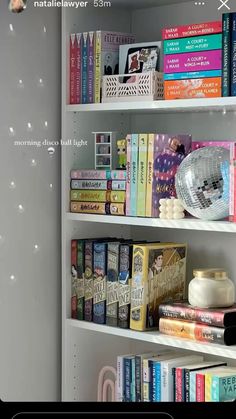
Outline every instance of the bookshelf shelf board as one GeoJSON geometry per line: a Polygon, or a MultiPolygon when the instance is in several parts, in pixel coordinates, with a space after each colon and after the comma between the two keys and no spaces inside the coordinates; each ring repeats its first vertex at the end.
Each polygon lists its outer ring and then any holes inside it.
{"type": "Polygon", "coordinates": [[[213,111],[219,112],[236,111],[236,97],[221,97],[217,98],[190,99],[178,100],[164,100],[158,101],[120,102],[80,105],[66,105],[66,110],[72,112],[124,112],[141,113],[148,112],[157,113],[180,112],[209,112],[213,111]]]}
{"type": "Polygon", "coordinates": [[[206,221],[195,219],[187,219],[187,218],[179,220],[164,220],[157,218],[146,218],[118,216],[104,215],[85,214],[75,213],[67,213],[66,216],[67,220],[76,221],[105,223],[110,224],[116,224],[134,226],[154,227],[163,228],[167,228],[189,230],[207,231],[218,232],[236,233],[236,223],[233,223],[225,221],[206,221]]]}
{"type": "Polygon", "coordinates": [[[118,336],[135,340],[162,345],[170,347],[184,349],[211,355],[215,355],[221,357],[232,359],[236,359],[236,346],[227,346],[216,344],[212,344],[197,342],[182,338],[173,337],[162,334],[157,331],[140,332],[126,329],[117,328],[83,321],[68,319],[66,321],[67,326],[80,329],[94,332],[99,333],[103,333],[115,336],[118,336]]]}

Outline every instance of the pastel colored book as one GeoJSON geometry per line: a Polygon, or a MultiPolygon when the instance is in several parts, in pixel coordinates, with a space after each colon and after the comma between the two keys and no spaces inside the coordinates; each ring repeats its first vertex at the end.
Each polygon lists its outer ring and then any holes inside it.
{"type": "Polygon", "coordinates": [[[236,143],[231,143],[230,148],[230,203],[229,220],[232,222],[236,222],[236,143]]]}
{"type": "Polygon", "coordinates": [[[160,199],[176,197],[175,182],[175,176],[179,166],[183,160],[191,151],[191,135],[180,135],[156,134],[154,140],[153,169],[152,196],[152,217],[159,217],[159,203],[160,199]]]}
{"type": "Polygon", "coordinates": [[[236,13],[232,13],[232,17],[231,36],[231,41],[232,39],[231,48],[231,96],[236,96],[236,13]]]}
{"type": "Polygon", "coordinates": [[[232,401],[236,399],[236,369],[233,367],[225,367],[225,372],[221,371],[217,373],[216,371],[213,372],[212,377],[211,398],[213,402],[217,402],[232,401]]]}
{"type": "Polygon", "coordinates": [[[107,191],[91,190],[71,190],[71,200],[73,201],[100,202],[108,202],[109,200],[109,194],[107,191]]]}
{"type": "Polygon", "coordinates": [[[132,280],[131,285],[131,307],[130,328],[134,330],[138,330],[142,331],[148,329],[158,327],[158,308],[161,303],[168,298],[175,300],[184,297],[186,276],[186,244],[170,244],[160,243],[154,244],[134,245],[133,250],[132,280]]]}
{"type": "Polygon", "coordinates": [[[71,179],[81,180],[85,179],[90,180],[107,180],[111,179],[111,172],[108,170],[72,170],[71,173],[71,179]]]}
{"type": "Polygon", "coordinates": [[[186,338],[196,341],[221,344],[222,345],[234,345],[236,342],[236,326],[233,326],[225,328],[221,328],[198,323],[185,321],[177,320],[166,318],[160,318],[159,323],[159,328],[160,332],[168,335],[186,338]]]}
{"type": "Polygon", "coordinates": [[[164,74],[164,81],[173,80],[178,80],[195,79],[215,77],[222,77],[222,70],[211,70],[209,71],[197,71],[177,73],[164,74]]]}
{"type": "Polygon", "coordinates": [[[95,42],[95,32],[89,32],[88,35],[88,57],[87,72],[88,70],[87,77],[88,83],[87,87],[88,91],[87,95],[88,103],[93,103],[94,101],[94,68],[95,68],[94,64],[95,52],[94,54],[95,42]]]}
{"type": "Polygon", "coordinates": [[[93,249],[93,273],[94,277],[93,288],[94,292],[93,299],[93,322],[100,324],[106,324],[106,286],[107,264],[107,243],[98,243],[94,242],[93,249]]]}
{"type": "Polygon", "coordinates": [[[127,174],[126,170],[118,169],[120,170],[112,170],[111,173],[111,179],[114,180],[126,180],[127,174]]]}
{"type": "Polygon", "coordinates": [[[230,72],[231,66],[231,29],[232,23],[231,16],[233,16],[229,13],[225,13],[222,15],[223,33],[223,59],[222,68],[223,72],[222,89],[222,97],[226,97],[230,96],[231,91],[231,76],[230,72]]]}
{"type": "Polygon", "coordinates": [[[167,55],[164,56],[164,73],[175,73],[195,71],[222,70],[222,50],[196,52],[190,53],[177,54],[167,55]]]}
{"type": "Polygon", "coordinates": [[[107,195],[108,195],[108,201],[114,203],[125,203],[126,199],[126,192],[124,191],[109,191],[107,195]]]}
{"type": "Polygon", "coordinates": [[[114,327],[118,326],[118,316],[119,298],[118,294],[119,288],[119,283],[118,279],[119,271],[119,256],[120,242],[112,243],[108,243],[107,250],[107,272],[106,295],[106,324],[114,327]]]}
{"type": "Polygon", "coordinates": [[[223,147],[229,150],[230,150],[230,145],[231,147],[232,142],[228,141],[193,141],[192,144],[192,151],[196,150],[203,147],[208,147],[212,146],[217,147],[223,147]]]}
{"type": "Polygon", "coordinates": [[[216,50],[221,49],[222,45],[222,34],[214,34],[212,35],[204,35],[195,37],[181,38],[183,39],[165,40],[164,43],[164,54],[176,54],[180,53],[201,51],[216,50]]]}
{"type": "Polygon", "coordinates": [[[74,190],[105,190],[103,191],[110,190],[111,188],[111,181],[105,181],[107,180],[102,181],[96,180],[77,180],[73,179],[72,181],[71,179],[71,189],[74,190]]]}
{"type": "Polygon", "coordinates": [[[139,134],[138,150],[139,154],[138,161],[138,179],[137,202],[137,216],[141,217],[145,217],[146,211],[146,195],[147,173],[147,167],[148,145],[148,134],[139,134]]]}
{"type": "Polygon", "coordinates": [[[220,363],[216,363],[218,362],[214,363],[210,366],[208,367],[197,371],[195,375],[196,385],[196,390],[195,388],[196,394],[196,402],[203,402],[207,401],[206,398],[206,375],[209,371],[214,370],[216,367],[225,366],[228,364],[225,362],[220,363]]]}
{"type": "Polygon", "coordinates": [[[77,240],[72,240],[71,243],[71,318],[73,319],[77,319],[77,240]]]}
{"type": "Polygon", "coordinates": [[[221,33],[222,31],[222,22],[220,21],[215,21],[211,22],[206,22],[195,24],[179,26],[174,27],[166,28],[162,30],[162,40],[179,38],[192,37],[203,35],[210,35],[216,33],[221,33]]]}
{"type": "Polygon", "coordinates": [[[122,328],[129,328],[130,320],[130,302],[131,294],[130,296],[131,286],[132,262],[132,246],[128,244],[122,243],[124,244],[120,244],[119,255],[119,278],[118,276],[119,283],[119,287],[118,294],[119,298],[118,317],[118,326],[122,328]]]}
{"type": "Polygon", "coordinates": [[[81,66],[82,60],[82,34],[80,33],[76,33],[76,44],[77,42],[76,49],[76,104],[80,104],[82,99],[82,93],[81,89],[82,85],[82,70],[81,66]]]}
{"type": "Polygon", "coordinates": [[[109,203],[86,202],[78,202],[72,201],[70,206],[71,208],[71,212],[74,213],[83,213],[96,214],[100,214],[104,215],[106,214],[110,214],[110,207],[109,203]]]}
{"type": "Polygon", "coordinates": [[[75,35],[74,33],[70,35],[70,104],[76,104],[76,33],[75,35]]]}
{"type": "Polygon", "coordinates": [[[95,103],[99,103],[101,100],[102,78],[105,74],[106,75],[118,74],[119,62],[119,46],[123,44],[128,44],[133,43],[135,39],[134,39],[133,35],[125,33],[108,31],[96,31],[95,52],[95,103]]]}
{"type": "Polygon", "coordinates": [[[201,98],[206,98],[221,97],[222,80],[221,76],[217,78],[199,79],[186,80],[164,81],[164,96],[166,100],[182,99],[201,98]]]}
{"type": "Polygon", "coordinates": [[[131,137],[131,185],[130,198],[131,216],[136,216],[137,214],[137,197],[138,177],[138,138],[139,140],[138,134],[132,134],[131,137]]]}
{"type": "Polygon", "coordinates": [[[127,165],[126,163],[127,170],[127,174],[126,193],[126,216],[131,216],[131,163],[132,165],[131,156],[131,135],[127,135],[126,139],[127,141],[127,165]]]}
{"type": "Polygon", "coordinates": [[[88,32],[84,32],[82,35],[82,103],[84,104],[88,103],[88,32]]]}
{"type": "Polygon", "coordinates": [[[124,216],[125,214],[125,204],[123,203],[111,203],[109,204],[108,205],[108,210],[110,214],[111,215],[124,216]]]}
{"type": "Polygon", "coordinates": [[[167,318],[183,320],[197,322],[222,328],[236,325],[236,304],[229,308],[213,308],[205,309],[197,307],[192,306],[186,301],[178,301],[176,302],[166,303],[159,305],[159,318],[167,318]]]}
{"type": "Polygon", "coordinates": [[[93,320],[93,241],[91,240],[86,240],[85,242],[85,246],[84,250],[85,254],[85,259],[84,263],[85,267],[84,278],[85,300],[84,316],[84,320],[87,321],[92,322],[93,320]]]}
{"type": "Polygon", "coordinates": [[[84,262],[84,255],[85,257],[84,247],[85,243],[84,240],[78,240],[77,243],[77,319],[80,320],[84,320],[84,269],[85,271],[84,262]]]}
{"type": "Polygon", "coordinates": [[[115,181],[117,180],[112,180],[111,189],[114,191],[126,191],[126,181],[119,180],[115,181]]]}
{"type": "Polygon", "coordinates": [[[153,176],[153,170],[154,150],[154,134],[149,134],[148,137],[148,147],[147,164],[147,168],[146,189],[146,202],[145,206],[146,206],[145,216],[148,217],[152,217],[152,196],[153,176]]]}

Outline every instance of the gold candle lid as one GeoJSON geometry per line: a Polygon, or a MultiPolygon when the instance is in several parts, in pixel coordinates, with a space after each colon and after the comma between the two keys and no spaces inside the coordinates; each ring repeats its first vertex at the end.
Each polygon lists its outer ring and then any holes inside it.
{"type": "Polygon", "coordinates": [[[227,278],[227,273],[225,270],[217,268],[214,268],[210,269],[195,269],[193,272],[194,277],[200,278],[204,279],[205,278],[224,279],[227,278]]]}

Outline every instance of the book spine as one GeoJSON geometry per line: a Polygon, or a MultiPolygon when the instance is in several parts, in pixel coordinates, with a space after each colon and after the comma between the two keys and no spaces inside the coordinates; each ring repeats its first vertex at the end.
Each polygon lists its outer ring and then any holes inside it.
{"type": "Polygon", "coordinates": [[[226,13],[222,15],[223,27],[223,60],[222,67],[223,71],[222,86],[222,97],[226,97],[230,96],[230,63],[231,45],[230,26],[231,17],[230,13],[226,13]]]}
{"type": "Polygon", "coordinates": [[[77,240],[72,240],[71,243],[71,318],[73,319],[77,319],[77,240]]]}
{"type": "Polygon", "coordinates": [[[84,320],[87,321],[92,322],[93,320],[93,242],[91,241],[86,241],[85,244],[85,272],[84,276],[85,286],[85,303],[84,316],[84,320]]]}
{"type": "MultiPolygon", "coordinates": [[[[76,202],[72,201],[71,204],[71,212],[74,213],[81,213],[98,214],[107,215],[105,214],[110,214],[111,204],[107,203],[87,202],[76,202]]],[[[116,204],[119,205],[124,205],[122,204],[116,204]]],[[[124,208],[123,211],[124,213],[124,208]]]]}
{"type": "Polygon", "coordinates": [[[75,34],[71,34],[70,37],[70,104],[76,104],[76,36],[75,34]]]}
{"type": "Polygon", "coordinates": [[[131,402],[131,388],[132,372],[132,368],[131,359],[129,358],[124,358],[124,368],[125,386],[125,402],[131,402]]]}
{"type": "Polygon", "coordinates": [[[100,103],[101,80],[101,71],[102,73],[101,64],[102,44],[102,32],[100,31],[96,31],[95,51],[95,83],[94,81],[95,88],[95,93],[94,91],[95,99],[95,103],[100,103]]]}
{"type": "Polygon", "coordinates": [[[107,292],[106,299],[106,324],[114,327],[118,326],[118,304],[119,300],[118,293],[119,281],[118,283],[119,267],[119,252],[120,242],[116,243],[108,243],[107,262],[107,287],[106,294],[107,292]]]}
{"type": "Polygon", "coordinates": [[[147,164],[147,168],[146,189],[146,217],[152,217],[152,196],[153,178],[153,174],[154,154],[154,134],[149,134],[148,137],[148,149],[147,164]]]}
{"type": "Polygon", "coordinates": [[[164,362],[161,368],[161,401],[165,401],[165,402],[169,401],[173,401],[173,387],[172,372],[168,365],[168,362],[167,364],[164,362]]]}
{"type": "Polygon", "coordinates": [[[110,215],[120,215],[124,216],[125,214],[125,204],[123,203],[112,203],[108,204],[109,206],[109,211],[110,215]]]}
{"type": "Polygon", "coordinates": [[[110,202],[110,195],[107,191],[85,190],[71,190],[71,192],[70,197],[72,201],[91,202],[110,202]]]}
{"type": "Polygon", "coordinates": [[[106,191],[111,189],[111,181],[107,181],[87,180],[71,180],[71,189],[74,190],[101,190],[106,191]]]}
{"type": "Polygon", "coordinates": [[[137,216],[144,217],[145,217],[146,210],[145,206],[146,202],[146,194],[147,172],[147,161],[148,139],[148,135],[146,134],[140,134],[139,136],[139,140],[138,144],[139,148],[138,169],[138,175],[137,208],[137,216]]]}
{"type": "Polygon", "coordinates": [[[141,402],[142,400],[142,360],[141,356],[137,355],[136,357],[135,355],[135,393],[136,395],[135,400],[137,402],[141,402]]]}
{"type": "Polygon", "coordinates": [[[123,371],[124,373],[123,362],[123,356],[118,356],[117,359],[117,376],[116,395],[116,401],[121,402],[125,401],[124,400],[124,376],[123,371]]]}
{"type": "Polygon", "coordinates": [[[203,374],[197,373],[196,376],[196,402],[205,402],[205,375],[203,374]]]}
{"type": "Polygon", "coordinates": [[[181,402],[183,401],[182,386],[183,386],[182,379],[182,368],[178,367],[177,367],[175,371],[175,401],[177,402],[181,402]]]}
{"type": "Polygon", "coordinates": [[[84,264],[85,257],[84,248],[84,241],[78,239],[77,244],[77,277],[78,275],[77,284],[77,319],[80,320],[84,320],[84,273],[85,269],[84,264]]]}
{"type": "Polygon", "coordinates": [[[143,400],[144,402],[148,402],[150,401],[149,384],[151,380],[150,371],[150,359],[144,359],[143,362],[143,400]]]}
{"type": "Polygon", "coordinates": [[[89,32],[88,37],[88,103],[93,103],[94,101],[94,57],[95,41],[94,43],[95,33],[93,32],[89,32]]]}
{"type": "Polygon", "coordinates": [[[149,362],[149,371],[150,376],[149,389],[149,401],[151,402],[155,402],[156,385],[155,368],[155,362],[151,360],[149,362]]]}
{"type": "Polygon", "coordinates": [[[82,103],[84,104],[88,103],[87,91],[88,79],[88,36],[88,32],[84,32],[82,35],[82,103]]]}
{"type": "Polygon", "coordinates": [[[219,400],[220,402],[231,401],[235,401],[236,397],[236,377],[235,372],[233,376],[230,372],[228,377],[219,377],[218,383],[219,391],[219,400]]]}
{"type": "Polygon", "coordinates": [[[196,79],[205,78],[218,77],[222,77],[222,70],[212,70],[208,71],[201,71],[176,73],[164,74],[164,81],[173,80],[177,80],[196,79]]]}
{"type": "Polygon", "coordinates": [[[182,320],[188,320],[194,322],[205,323],[213,326],[224,327],[224,313],[218,311],[214,311],[206,309],[200,309],[192,307],[185,307],[181,305],[180,306],[176,305],[172,306],[167,304],[161,304],[159,307],[159,318],[170,318],[182,320]]]}
{"type": "Polygon", "coordinates": [[[171,40],[164,40],[164,54],[174,54],[200,51],[204,51],[221,49],[222,45],[222,34],[214,34],[214,35],[195,37],[191,37],[179,39],[171,40]]]}
{"type": "Polygon", "coordinates": [[[107,255],[107,243],[94,243],[93,262],[94,283],[93,284],[94,291],[93,300],[93,319],[94,323],[102,324],[106,324],[106,277],[107,255]]]}
{"type": "Polygon", "coordinates": [[[72,170],[71,173],[71,179],[80,180],[90,180],[88,181],[95,180],[107,180],[111,179],[111,174],[110,170],[72,170]]]}
{"type": "Polygon", "coordinates": [[[130,324],[130,328],[134,330],[144,331],[147,326],[147,303],[146,298],[147,280],[148,282],[147,273],[148,268],[147,265],[147,249],[144,247],[140,247],[134,244],[133,249],[132,277],[131,284],[131,309],[130,324]]]}
{"type": "Polygon", "coordinates": [[[230,148],[230,195],[229,202],[230,200],[229,207],[229,219],[232,223],[234,221],[235,207],[235,175],[234,177],[235,169],[235,162],[234,157],[235,143],[231,143],[230,148]]]}
{"type": "Polygon", "coordinates": [[[214,22],[206,22],[198,24],[193,24],[193,25],[173,27],[165,29],[162,30],[162,38],[163,40],[179,38],[192,37],[204,35],[209,35],[222,32],[222,22],[220,21],[216,21],[214,22]]]}
{"type": "Polygon", "coordinates": [[[126,191],[126,181],[118,180],[119,181],[112,180],[111,183],[111,190],[114,191],[126,191]]]}
{"type": "Polygon", "coordinates": [[[211,396],[212,402],[220,402],[220,388],[219,377],[217,376],[212,376],[211,396]]]}
{"type": "Polygon", "coordinates": [[[164,73],[175,73],[193,71],[201,71],[204,67],[204,71],[215,70],[222,70],[222,49],[218,50],[201,52],[188,53],[178,54],[164,55],[164,73]]]}
{"type": "Polygon", "coordinates": [[[136,402],[136,397],[135,380],[135,358],[132,358],[131,363],[131,402],[136,402]]]}
{"type": "Polygon", "coordinates": [[[127,141],[127,165],[126,163],[127,171],[127,175],[126,194],[126,216],[131,216],[131,162],[131,135],[127,135],[126,139],[127,141]]]}
{"type": "Polygon", "coordinates": [[[76,50],[76,104],[80,104],[81,102],[81,84],[82,80],[81,73],[81,39],[82,35],[81,33],[77,33],[76,36],[76,41],[77,45],[76,50]]]}
{"type": "Polygon", "coordinates": [[[162,379],[161,374],[161,362],[155,362],[155,375],[156,385],[155,396],[155,400],[156,402],[160,402],[162,401],[161,386],[162,379]]]}
{"type": "Polygon", "coordinates": [[[138,171],[138,134],[132,134],[131,137],[131,198],[130,202],[131,208],[131,216],[136,216],[137,214],[137,191],[138,171]]]}
{"type": "Polygon", "coordinates": [[[185,392],[184,397],[186,402],[190,402],[190,372],[187,370],[186,370],[184,375],[185,381],[185,392]]]}
{"type": "Polygon", "coordinates": [[[126,195],[125,191],[112,191],[108,194],[109,198],[109,202],[116,203],[116,202],[119,203],[125,203],[126,195]]]}
{"type": "Polygon", "coordinates": [[[176,402],[177,393],[176,380],[176,367],[173,367],[172,370],[173,387],[173,401],[176,402]]]}
{"type": "Polygon", "coordinates": [[[127,176],[127,172],[128,171],[124,170],[118,169],[120,170],[112,170],[111,173],[111,179],[114,180],[126,180],[127,176]]]}
{"type": "Polygon", "coordinates": [[[213,401],[211,399],[211,393],[212,379],[212,375],[207,373],[205,375],[205,402],[209,402],[213,401]]]}
{"type": "Polygon", "coordinates": [[[236,96],[236,13],[232,13],[232,20],[231,37],[232,41],[231,48],[231,96],[236,96]]]}
{"type": "Polygon", "coordinates": [[[118,326],[122,328],[129,328],[130,322],[130,309],[131,289],[131,285],[130,283],[131,279],[132,257],[132,246],[125,244],[120,244],[119,261],[119,284],[118,295],[119,299],[118,316],[118,326]]]}
{"type": "Polygon", "coordinates": [[[164,84],[164,96],[166,100],[182,99],[193,98],[197,98],[200,94],[202,98],[203,97],[208,98],[220,97],[221,95],[222,83],[222,79],[220,76],[219,78],[199,79],[195,79],[199,82],[198,86],[194,85],[191,80],[187,80],[165,81],[164,84]]]}
{"type": "Polygon", "coordinates": [[[190,373],[190,402],[196,402],[196,374],[194,371],[190,373]]]}

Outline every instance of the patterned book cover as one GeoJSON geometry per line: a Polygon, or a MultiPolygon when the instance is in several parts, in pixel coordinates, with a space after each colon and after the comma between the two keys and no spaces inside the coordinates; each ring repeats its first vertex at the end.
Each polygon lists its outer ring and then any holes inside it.
{"type": "Polygon", "coordinates": [[[82,35],[81,33],[77,33],[76,36],[76,44],[77,42],[76,51],[76,104],[80,104],[82,99],[82,89],[81,91],[82,83],[82,71],[81,67],[82,61],[82,49],[81,51],[82,45],[82,35]]]}
{"type": "Polygon", "coordinates": [[[211,22],[204,22],[202,23],[189,25],[166,28],[162,30],[162,40],[180,38],[193,37],[203,35],[210,35],[216,33],[221,33],[222,31],[222,22],[220,21],[215,21],[211,22]]]}
{"type": "Polygon", "coordinates": [[[126,180],[127,174],[126,170],[120,169],[116,170],[112,170],[111,173],[111,179],[114,180],[126,180]]]}
{"type": "Polygon", "coordinates": [[[106,191],[100,190],[71,190],[70,196],[72,201],[91,202],[108,202],[109,200],[109,193],[106,191]]]}
{"type": "Polygon", "coordinates": [[[77,319],[80,320],[84,320],[84,272],[85,268],[84,263],[84,259],[85,255],[84,248],[85,243],[84,240],[78,240],[77,243],[77,319]]]}
{"type": "Polygon", "coordinates": [[[126,192],[124,191],[111,191],[107,193],[108,197],[108,201],[112,203],[125,203],[126,199],[126,192]]]}
{"type": "Polygon", "coordinates": [[[130,200],[131,212],[131,216],[136,216],[137,214],[137,192],[138,172],[138,134],[132,134],[131,137],[131,183],[130,200]]]}
{"type": "Polygon", "coordinates": [[[77,319],[77,240],[72,240],[71,243],[71,318],[73,319],[77,319]]]}
{"type": "Polygon", "coordinates": [[[138,330],[142,331],[148,329],[158,327],[158,308],[161,303],[169,299],[177,300],[183,298],[185,293],[186,277],[186,244],[170,244],[160,243],[149,245],[134,245],[133,252],[132,283],[131,281],[131,309],[130,328],[134,330],[138,330]]]}
{"type": "Polygon", "coordinates": [[[71,170],[71,179],[82,180],[107,180],[111,179],[111,174],[110,170],[71,170]]]}
{"type": "Polygon", "coordinates": [[[74,190],[102,190],[104,191],[111,190],[111,185],[112,187],[111,181],[105,181],[107,180],[102,181],[96,180],[77,180],[73,179],[72,181],[71,179],[71,189],[74,190]]]}
{"type": "Polygon", "coordinates": [[[138,165],[138,174],[137,207],[137,216],[144,217],[145,217],[146,211],[146,194],[147,172],[147,166],[148,144],[148,134],[139,134],[139,139],[138,146],[139,150],[138,165]]]}
{"type": "Polygon", "coordinates": [[[82,103],[84,104],[88,103],[88,93],[87,95],[88,89],[88,43],[88,32],[84,32],[82,35],[82,103]]]}
{"type": "Polygon", "coordinates": [[[112,180],[111,187],[112,190],[115,191],[126,191],[126,182],[125,180],[121,181],[123,180],[112,180]]]}
{"type": "Polygon", "coordinates": [[[92,322],[93,320],[93,241],[87,240],[85,242],[85,268],[84,279],[85,295],[85,299],[84,320],[87,321],[92,322]]]}
{"type": "Polygon", "coordinates": [[[95,37],[95,32],[89,32],[88,35],[88,72],[87,76],[88,80],[88,103],[94,103],[94,61],[95,37]]]}
{"type": "Polygon", "coordinates": [[[183,53],[190,52],[188,53],[199,51],[204,51],[221,49],[222,45],[222,34],[212,34],[214,35],[209,35],[194,37],[189,37],[180,39],[168,40],[164,40],[164,54],[174,54],[183,53]]]}
{"type": "Polygon", "coordinates": [[[119,255],[119,296],[118,319],[118,326],[122,328],[129,328],[130,318],[130,296],[131,286],[130,281],[131,283],[132,263],[132,245],[127,244],[123,243],[124,244],[120,244],[119,255]]]}
{"type": "Polygon", "coordinates": [[[165,100],[186,99],[197,98],[201,97],[202,98],[208,98],[221,97],[222,81],[222,77],[217,77],[219,78],[198,79],[167,81],[164,82],[164,94],[165,100]]]}
{"type": "Polygon", "coordinates": [[[193,71],[197,71],[222,70],[222,49],[218,50],[208,51],[202,52],[198,52],[178,54],[166,55],[164,57],[164,73],[175,73],[193,71]]]}
{"type": "MultiPolygon", "coordinates": [[[[90,202],[80,202],[72,201],[71,204],[71,212],[74,213],[82,213],[95,214],[99,214],[103,215],[110,214],[110,205],[112,205],[108,203],[90,202]]],[[[121,211],[123,216],[124,210],[123,208],[120,209],[116,207],[119,205],[125,205],[123,204],[116,204],[115,210],[113,207],[112,209],[113,211],[117,213],[117,212],[121,211]]]]}
{"type": "Polygon", "coordinates": [[[106,277],[107,271],[106,273],[107,263],[107,243],[99,243],[94,242],[93,255],[93,268],[94,280],[93,284],[94,288],[93,303],[93,322],[100,324],[106,324],[106,277]]]}
{"type": "Polygon", "coordinates": [[[76,36],[75,34],[71,34],[70,37],[70,104],[76,104],[76,36]]]}
{"type": "Polygon", "coordinates": [[[149,134],[148,137],[148,148],[147,165],[147,169],[146,190],[146,217],[152,217],[152,195],[153,175],[153,168],[154,148],[154,134],[149,134]]]}
{"type": "Polygon", "coordinates": [[[127,171],[127,175],[126,194],[126,216],[131,216],[131,135],[127,135],[126,139],[127,141],[127,165],[126,163],[127,171]]]}
{"type": "Polygon", "coordinates": [[[180,135],[156,134],[154,142],[154,152],[153,175],[152,198],[152,217],[159,217],[159,203],[160,199],[167,198],[176,197],[175,182],[175,176],[178,168],[182,161],[191,151],[191,135],[180,135]]]}
{"type": "Polygon", "coordinates": [[[106,324],[110,326],[116,327],[118,324],[118,309],[119,295],[118,297],[119,283],[118,279],[119,271],[119,256],[120,242],[114,242],[116,243],[109,242],[107,249],[107,286],[106,293],[107,291],[106,300],[106,324]]]}
{"type": "Polygon", "coordinates": [[[232,43],[231,46],[231,96],[236,96],[236,13],[232,13],[232,17],[231,36],[232,43]]]}
{"type": "Polygon", "coordinates": [[[218,77],[222,77],[222,70],[212,70],[208,71],[193,71],[177,73],[164,74],[164,81],[173,80],[179,80],[196,79],[205,78],[218,77]]]}
{"type": "Polygon", "coordinates": [[[222,67],[223,71],[222,90],[222,97],[226,97],[230,96],[230,74],[231,58],[230,60],[231,52],[231,38],[230,34],[231,26],[231,16],[233,16],[229,13],[225,13],[222,15],[223,29],[223,62],[222,67]]]}
{"type": "Polygon", "coordinates": [[[95,59],[95,103],[100,103],[101,99],[102,77],[106,75],[118,74],[119,60],[119,46],[123,44],[129,44],[134,42],[135,38],[130,34],[115,32],[97,31],[96,34],[95,59]]]}

